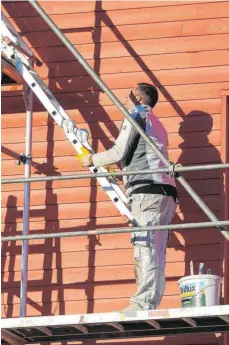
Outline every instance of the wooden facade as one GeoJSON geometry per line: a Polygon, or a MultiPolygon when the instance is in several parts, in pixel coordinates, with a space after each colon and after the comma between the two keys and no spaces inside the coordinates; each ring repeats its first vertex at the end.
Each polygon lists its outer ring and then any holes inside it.
{"type": "MultiPolygon", "coordinates": [[[[159,88],[160,96],[155,112],[168,131],[170,160],[184,165],[228,162],[228,135],[229,55],[229,1],[192,1],[187,2],[157,1],[84,1],[45,2],[40,4],[123,103],[129,91],[137,82],[151,82],[159,88]]],[[[133,269],[133,254],[128,233],[109,236],[85,237],[30,241],[29,246],[28,296],[27,315],[50,315],[117,311],[126,306],[135,289],[133,269]]],[[[35,53],[44,64],[36,70],[76,124],[89,130],[91,143],[95,151],[109,148],[117,135],[123,116],[97,86],[27,2],[7,1],[2,4],[3,10],[35,53]]],[[[38,233],[120,227],[126,224],[95,180],[81,180],[32,183],[31,190],[30,234],[38,233]]],[[[229,248],[217,230],[212,228],[203,230],[174,231],[167,253],[166,277],[167,281],[166,290],[160,308],[175,308],[181,306],[177,279],[190,273],[189,262],[193,259],[196,272],[200,262],[225,279],[221,302],[228,301],[228,265],[225,261],[229,248]]],[[[83,171],[61,129],[56,126],[37,99],[34,105],[32,163],[32,176],[62,175],[83,171]]],[[[23,176],[24,166],[14,165],[25,146],[25,109],[20,85],[4,85],[2,91],[2,178],[23,176]]],[[[2,317],[19,317],[20,304],[21,258],[21,241],[2,244],[2,317]]],[[[184,175],[197,192],[218,217],[228,218],[228,175],[219,170],[188,173],[184,175]]],[[[23,184],[2,185],[2,229],[4,236],[20,234],[23,226],[23,184]]],[[[229,340],[217,334],[141,340],[130,340],[134,344],[182,345],[187,344],[225,344],[229,340]]],[[[207,217],[179,185],[180,201],[174,223],[206,221],[207,217]]],[[[124,341],[99,341],[103,344],[125,343],[124,341]]]]}

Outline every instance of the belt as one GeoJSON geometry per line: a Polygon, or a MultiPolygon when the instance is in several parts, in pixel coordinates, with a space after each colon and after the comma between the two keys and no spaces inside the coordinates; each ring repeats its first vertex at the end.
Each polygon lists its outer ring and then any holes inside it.
{"type": "Polygon", "coordinates": [[[178,199],[177,189],[174,186],[165,184],[154,184],[145,186],[135,189],[131,194],[131,195],[136,194],[159,194],[163,195],[172,196],[175,202],[176,202],[176,199],[178,199]]]}

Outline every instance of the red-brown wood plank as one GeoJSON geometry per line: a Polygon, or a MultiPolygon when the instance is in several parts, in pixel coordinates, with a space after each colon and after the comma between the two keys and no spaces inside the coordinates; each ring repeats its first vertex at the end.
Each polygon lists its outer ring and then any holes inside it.
{"type": "MultiPolygon", "coordinates": [[[[179,37],[156,39],[135,40],[128,43],[122,42],[114,42],[98,44],[94,44],[76,45],[76,47],[85,59],[102,58],[127,57],[132,56],[140,56],[145,55],[188,52],[197,52],[201,51],[223,49],[223,50],[228,49],[228,34],[218,34],[214,35],[208,35],[184,37],[179,37]]],[[[38,55],[41,60],[46,63],[73,60],[72,54],[63,45],[58,47],[49,47],[32,49],[36,55],[38,55]]]]}
{"type": "MultiPolygon", "coordinates": [[[[104,345],[113,345],[118,343],[120,345],[126,345],[127,343],[131,344],[144,345],[148,345],[153,343],[151,342],[157,342],[158,345],[186,345],[188,340],[191,345],[222,345],[222,335],[220,334],[204,333],[206,334],[189,335],[187,339],[187,335],[180,335],[178,339],[179,339],[179,344],[176,339],[178,337],[152,337],[154,338],[147,337],[135,338],[116,340],[99,340],[99,344],[104,345]]],[[[94,342],[89,340],[85,343],[88,345],[94,345],[94,342]]],[[[75,341],[73,345],[81,345],[82,342],[75,341]]],[[[55,342],[55,345],[64,345],[59,342],[55,342]]],[[[41,343],[37,345],[42,345],[41,343]]]]}
{"type": "MultiPolygon", "coordinates": [[[[41,287],[53,285],[82,283],[86,281],[88,283],[96,282],[104,284],[113,281],[117,283],[135,279],[134,278],[133,264],[128,265],[115,266],[87,267],[80,267],[61,269],[55,269],[37,270],[29,271],[28,278],[28,287],[39,286],[41,287]]],[[[175,263],[168,263],[165,270],[167,279],[173,279],[178,278],[190,273],[189,264],[182,262],[177,262],[175,263]]],[[[21,279],[21,272],[18,271],[13,273],[9,272],[3,273],[2,288],[13,287],[19,287],[21,279]]],[[[220,261],[206,261],[205,266],[206,270],[210,268],[214,274],[219,274],[220,261]]],[[[198,267],[198,261],[194,264],[198,267]]]]}
{"type": "MultiPolygon", "coordinates": [[[[228,65],[229,55],[229,50],[214,50],[212,51],[202,51],[196,52],[176,53],[159,55],[149,55],[137,57],[119,57],[99,60],[99,65],[96,70],[101,75],[108,73],[140,72],[144,70],[149,71],[176,69],[202,67],[224,65],[228,65]]],[[[77,75],[87,75],[87,73],[79,63],[72,58],[71,61],[54,63],[50,62],[46,64],[45,63],[40,67],[35,67],[35,69],[42,78],[63,77],[77,75]]],[[[98,60],[87,60],[93,69],[97,61],[98,60]]]]}
{"type": "MultiPolygon", "coordinates": [[[[155,79],[155,86],[159,87],[162,85],[165,87],[175,85],[189,84],[189,85],[202,83],[207,82],[205,83],[227,82],[229,73],[229,65],[227,66],[207,67],[177,70],[149,72],[136,72],[113,74],[104,75],[102,79],[110,89],[118,89],[122,88],[124,89],[131,88],[136,85],[139,81],[147,83],[151,83],[151,79],[155,79]]],[[[45,80],[45,84],[49,87],[52,92],[75,92],[93,90],[100,90],[96,83],[92,80],[90,76],[80,76],[76,77],[65,77],[45,80]]],[[[17,91],[22,91],[22,86],[18,85],[10,85],[4,87],[4,91],[10,92],[17,91]]]]}
{"type": "MultiPolygon", "coordinates": [[[[82,300],[86,300],[89,294],[94,297],[94,299],[111,298],[111,288],[112,290],[112,298],[127,298],[131,295],[135,293],[136,289],[136,285],[134,281],[130,280],[129,282],[124,282],[120,284],[119,283],[115,284],[107,284],[102,285],[82,283],[75,284],[75,288],[73,288],[69,285],[57,286],[53,286],[53,288],[46,288],[51,294],[45,294],[40,287],[33,287],[29,289],[28,294],[28,298],[34,302],[38,303],[43,302],[48,303],[46,302],[55,301],[58,297],[58,292],[63,291],[61,295],[62,301],[82,300]]],[[[19,288],[12,288],[7,290],[3,289],[2,292],[2,300],[4,301],[8,300],[10,304],[16,304],[20,303],[20,292],[19,288]]],[[[165,296],[177,295],[180,293],[177,281],[176,280],[172,281],[168,281],[166,285],[165,296]]]]}
{"type": "MultiPolygon", "coordinates": [[[[155,23],[141,24],[141,30],[139,30],[139,26],[132,25],[128,25],[112,27],[94,27],[84,31],[83,33],[79,31],[67,32],[65,34],[68,39],[74,44],[85,44],[121,41],[130,41],[139,39],[160,38],[182,36],[203,35],[225,33],[229,32],[229,18],[220,18],[218,19],[199,20],[180,22],[155,23]]],[[[23,34],[23,38],[29,47],[37,48],[40,47],[53,47],[61,44],[57,36],[51,31],[46,31],[45,35],[37,31],[35,32],[30,32],[23,34]]]]}
{"type": "MultiPolygon", "coordinates": [[[[66,315],[71,314],[88,313],[88,310],[95,313],[104,312],[109,312],[117,310],[121,310],[129,304],[129,298],[122,298],[112,299],[111,298],[107,299],[82,301],[67,301],[65,302],[53,301],[53,303],[34,303],[28,304],[27,309],[27,316],[32,316],[59,315],[64,313],[66,315]]],[[[176,308],[180,307],[180,296],[172,296],[166,297],[166,295],[163,299],[159,309],[170,308],[176,308]]],[[[19,317],[20,313],[20,306],[21,305],[17,304],[12,305],[2,305],[2,316],[6,315],[10,313],[12,317],[19,317]]]]}
{"type": "MultiPolygon", "coordinates": [[[[183,101],[214,98],[220,98],[221,90],[229,87],[229,82],[222,82],[220,83],[193,84],[186,86],[167,86],[165,89],[161,87],[159,89],[159,98],[160,102],[171,101],[183,101]]],[[[67,110],[84,106],[85,107],[99,104],[102,106],[107,105],[111,105],[111,102],[105,94],[95,91],[94,93],[88,92],[56,93],[56,97],[62,107],[67,110]]],[[[15,113],[16,111],[20,112],[24,111],[24,104],[21,96],[14,96],[6,97],[8,92],[4,92],[2,100],[2,113],[15,113]]],[[[129,93],[129,88],[125,89],[112,90],[122,103],[124,103],[129,93]]],[[[43,110],[43,107],[39,101],[35,100],[34,105],[34,111],[43,110]]],[[[180,109],[176,110],[181,113],[180,109]]]]}
{"type": "MultiPolygon", "coordinates": [[[[116,215],[111,217],[107,217],[106,214],[104,217],[100,217],[96,219],[83,218],[63,219],[56,219],[52,221],[45,221],[43,220],[33,221],[31,217],[29,222],[31,233],[40,233],[45,230],[50,233],[57,231],[70,231],[85,230],[95,228],[99,229],[110,228],[124,227],[128,226],[128,222],[120,215],[116,215]]],[[[20,222],[15,223],[16,217],[11,223],[9,215],[7,215],[6,224],[2,228],[2,232],[5,236],[11,234],[18,234],[22,232],[23,228],[23,223],[19,221],[20,222]]],[[[194,218],[202,221],[206,219],[202,215],[198,214],[194,214],[194,218]]],[[[84,240],[80,237],[78,243],[84,243],[84,240]]],[[[3,244],[4,248],[7,248],[7,244],[3,244]]],[[[5,249],[4,252],[7,250],[5,249]]]]}
{"type": "MultiPolygon", "coordinates": [[[[78,218],[77,217],[70,219],[64,219],[44,220],[42,219],[34,220],[31,216],[30,221],[30,230],[36,232],[45,230],[52,233],[58,230],[62,231],[66,231],[85,230],[94,228],[99,229],[110,228],[123,227],[127,226],[128,222],[119,215],[115,215],[110,217],[105,216],[103,217],[94,218],[90,219],[86,217],[78,218]]],[[[198,212],[192,213],[187,213],[184,218],[184,215],[178,212],[177,213],[173,220],[173,223],[181,224],[184,220],[187,222],[201,222],[208,221],[209,218],[200,210],[198,212]]],[[[16,222],[16,217],[12,218],[12,221],[10,222],[11,218],[10,209],[8,212],[6,219],[6,224],[2,228],[2,232],[6,235],[13,234],[17,232],[22,232],[23,224],[21,219],[16,222]]],[[[176,243],[177,245],[184,244],[183,240],[179,238],[179,242],[176,243]]],[[[218,217],[220,212],[216,210],[214,214],[218,217]]],[[[16,215],[14,208],[13,210],[13,215],[16,215]]],[[[179,232],[183,230],[177,231],[179,232]]]]}
{"type": "MultiPolygon", "coordinates": [[[[214,18],[227,17],[229,13],[229,6],[227,2],[220,2],[216,3],[211,3],[193,4],[173,6],[169,7],[169,11],[165,11],[163,7],[148,8],[134,9],[127,9],[114,11],[100,12],[97,13],[91,12],[86,15],[82,15],[81,13],[69,13],[66,17],[66,14],[50,15],[51,18],[60,29],[79,28],[85,28],[94,27],[95,23],[100,26],[120,25],[149,23],[154,22],[164,22],[199,19],[210,19],[214,18]]],[[[26,19],[16,18],[15,21],[11,20],[15,25],[19,31],[25,32],[33,30],[38,31],[42,31],[47,30],[48,27],[40,17],[27,17],[26,19]]]]}
{"type": "Polygon", "coordinates": [[[182,35],[187,36],[191,35],[208,34],[224,33],[228,32],[229,26],[229,18],[221,18],[219,19],[202,20],[198,20],[187,22],[182,22],[182,35]]]}
{"type": "MultiPolygon", "coordinates": [[[[163,121],[171,121],[169,118],[173,116],[172,121],[178,121],[178,124],[182,122],[182,119],[175,119],[174,117],[185,117],[187,123],[186,129],[188,132],[189,124],[193,131],[194,129],[189,121],[194,121],[195,124],[196,117],[192,118],[193,114],[198,116],[198,128],[204,129],[199,121],[202,115],[206,115],[219,114],[220,110],[220,99],[205,99],[205,101],[200,100],[196,100],[172,102],[158,103],[155,108],[154,113],[163,121]]],[[[85,108],[80,108],[69,110],[67,112],[70,118],[74,120],[77,125],[81,123],[88,123],[88,124],[101,122],[120,121],[124,118],[124,115],[113,105],[102,107],[97,105],[85,108]]],[[[2,123],[2,128],[11,128],[24,127],[26,122],[26,115],[22,112],[17,112],[12,114],[8,113],[1,115],[2,123]]],[[[47,112],[34,112],[33,121],[33,128],[37,126],[44,126],[53,123],[52,117],[48,115],[47,112]]],[[[163,122],[164,125],[168,127],[167,122],[163,122]]],[[[216,129],[220,128],[219,123],[216,129]]],[[[218,115],[218,124],[220,120],[218,115]]]]}
{"type": "MultiPolygon", "coordinates": [[[[76,3],[71,1],[66,1],[63,3],[58,3],[58,6],[54,5],[52,1],[40,2],[40,6],[44,9],[46,13],[50,15],[55,14],[83,13],[92,12],[96,11],[97,12],[101,11],[101,6],[103,10],[117,10],[121,9],[144,8],[170,6],[185,5],[190,4],[190,0],[188,1],[145,1],[137,2],[123,1],[125,2],[106,1],[96,6],[95,1],[77,1],[76,3]]],[[[22,17],[38,16],[37,12],[35,11],[29,3],[23,2],[20,3],[20,6],[16,6],[9,2],[4,2],[3,11],[7,16],[16,17],[22,17]]],[[[208,0],[207,3],[214,2],[222,2],[227,0],[208,0]]],[[[206,0],[196,0],[191,3],[197,4],[202,2],[206,2],[206,0]]]]}
{"type": "MultiPolygon", "coordinates": [[[[57,204],[59,196],[51,194],[53,199],[52,204],[47,204],[45,208],[42,204],[37,206],[32,205],[30,210],[31,218],[33,221],[62,219],[87,218],[92,218],[92,222],[91,226],[93,227],[93,218],[98,217],[111,216],[115,216],[119,214],[117,209],[114,206],[111,201],[107,201],[109,200],[104,192],[101,197],[102,200],[96,204],[96,196],[91,194],[88,199],[89,204],[85,201],[80,203],[82,196],[77,195],[75,198],[75,203],[57,204]]],[[[9,223],[22,221],[23,213],[23,207],[11,207],[10,209],[2,208],[2,223],[6,222],[9,223]]],[[[180,206],[178,206],[177,211],[185,214],[199,212],[199,208],[193,200],[189,197],[180,197],[180,206]]],[[[201,197],[214,212],[220,209],[220,195],[208,195],[201,197]]],[[[13,202],[16,203],[16,196],[10,196],[9,202],[13,202]]]]}
{"type": "MultiPolygon", "coordinates": [[[[98,241],[93,241],[97,238],[93,235],[90,240],[87,236],[76,237],[77,239],[73,237],[59,239],[57,247],[52,247],[48,241],[44,239],[34,240],[29,242],[29,253],[32,255],[43,253],[44,249],[46,254],[51,253],[55,253],[61,247],[61,253],[77,251],[94,250],[98,251],[103,250],[107,250],[132,248],[130,241],[130,234],[126,233],[121,234],[105,235],[100,235],[98,241]]],[[[219,243],[220,235],[219,231],[215,228],[210,228],[206,229],[194,229],[173,231],[169,246],[170,248],[175,247],[181,250],[181,249],[185,251],[185,246],[191,246],[216,243],[219,243]]],[[[30,234],[42,233],[45,228],[47,233],[50,233],[54,231],[73,231],[77,229],[72,226],[77,222],[73,220],[67,221],[60,221],[58,225],[57,221],[52,223],[57,225],[53,229],[46,221],[46,224],[39,222],[30,222],[30,226],[29,228],[30,234]]],[[[8,257],[21,254],[21,248],[22,242],[17,241],[12,244],[6,243],[2,243],[2,257],[8,257]]],[[[113,217],[117,224],[113,224],[111,219],[109,226],[118,227],[125,226],[124,221],[117,217],[113,217]]],[[[12,235],[21,233],[22,224],[18,223],[16,228],[12,235]]],[[[2,227],[2,235],[7,236],[11,232],[4,231],[4,227],[2,227]]],[[[87,231],[87,223],[83,228],[87,231]]],[[[104,218],[107,222],[109,223],[108,219],[104,218]]]]}
{"type": "MultiPolygon", "coordinates": [[[[82,187],[61,188],[55,189],[39,189],[31,191],[31,196],[30,201],[31,205],[53,204],[57,203],[60,204],[64,203],[83,202],[89,202],[92,194],[94,196],[93,201],[96,197],[96,201],[107,200],[107,197],[101,186],[93,186],[90,188],[89,184],[88,186],[82,187]]],[[[220,180],[211,179],[213,180],[199,181],[190,181],[193,188],[197,191],[199,195],[212,195],[220,193],[220,180]]],[[[2,192],[2,207],[8,207],[23,206],[24,200],[24,190],[18,190],[14,192],[8,191],[2,192]],[[16,206],[14,200],[12,200],[12,194],[16,200],[16,206]]],[[[188,194],[178,185],[179,196],[187,196],[188,194]]]]}
{"type": "MultiPolygon", "coordinates": [[[[205,190],[209,189],[209,184],[213,185],[211,190],[212,194],[215,194],[215,191],[219,189],[222,182],[222,170],[218,169],[214,170],[210,170],[205,172],[204,171],[205,175],[201,176],[199,171],[194,172],[189,176],[190,172],[186,174],[186,179],[197,189],[200,194],[204,194],[205,190]]],[[[64,188],[85,187],[92,187],[100,184],[94,179],[84,178],[86,179],[59,180],[55,180],[51,182],[47,182],[45,181],[33,183],[31,185],[31,190],[40,190],[38,189],[44,190],[64,188]]],[[[8,184],[2,184],[2,192],[23,191],[24,187],[23,183],[12,183],[8,184]]],[[[178,185],[179,189],[179,193],[184,193],[182,186],[178,185]]],[[[14,175],[14,178],[20,178],[25,177],[22,175],[14,175]]],[[[123,188],[121,180],[118,184],[123,188]]],[[[68,175],[66,172],[61,175],[68,175]]]]}
{"type": "MultiPolygon", "coordinates": [[[[139,30],[138,26],[129,25],[112,27],[99,27],[89,28],[83,32],[77,31],[78,30],[68,33],[66,33],[66,37],[74,44],[98,43],[105,42],[126,41],[145,38],[158,38],[180,36],[182,35],[181,24],[180,22],[173,22],[169,23],[159,23],[141,24],[141,30],[139,30]]],[[[51,31],[47,31],[45,35],[42,35],[42,32],[35,31],[37,32],[30,32],[23,34],[23,38],[30,48],[31,47],[36,48],[41,47],[45,47],[56,46],[60,45],[60,41],[56,35],[51,31]]],[[[221,28],[226,34],[228,31],[226,19],[224,23],[218,22],[218,26],[220,24],[221,28]]],[[[205,30],[205,34],[207,34],[207,30],[205,30]]],[[[218,33],[219,29],[215,31],[218,33]]]]}
{"type": "MultiPolygon", "coordinates": [[[[86,179],[59,180],[55,180],[51,182],[42,181],[31,184],[31,190],[44,190],[64,188],[81,187],[92,187],[98,185],[97,179],[84,178],[86,179]]],[[[209,184],[213,185],[211,191],[213,195],[217,189],[218,190],[219,186],[222,182],[221,180],[222,174],[222,170],[211,170],[210,174],[206,174],[204,179],[199,178],[198,172],[193,172],[192,176],[187,175],[187,180],[191,182],[195,189],[196,187],[199,193],[203,194],[207,189],[208,191],[209,184]]],[[[2,192],[19,191],[25,190],[23,183],[13,183],[9,184],[2,184],[2,192]]],[[[182,187],[178,185],[179,187],[179,193],[184,193],[182,187]]],[[[14,175],[14,178],[19,178],[23,177],[23,175],[14,175]]],[[[122,187],[122,179],[118,182],[122,187]]],[[[62,173],[62,175],[66,175],[68,173],[62,173]]]]}
{"type": "MultiPolygon", "coordinates": [[[[196,116],[189,116],[185,118],[185,121],[178,117],[174,118],[161,118],[160,121],[165,127],[171,138],[175,133],[179,132],[180,135],[184,135],[185,139],[195,131],[197,136],[200,136],[199,131],[203,132],[207,130],[208,132],[213,131],[208,135],[214,137],[220,128],[220,115],[218,114],[211,115],[205,114],[201,115],[201,113],[196,116]]],[[[86,123],[80,124],[76,124],[77,127],[89,130],[89,138],[103,138],[117,136],[118,130],[121,126],[122,121],[109,122],[99,122],[90,124],[86,123]]],[[[63,131],[60,127],[56,126],[54,128],[50,134],[50,125],[48,126],[34,126],[32,132],[32,137],[33,143],[43,141],[62,140],[66,138],[63,131]]],[[[2,144],[25,143],[25,130],[24,123],[21,123],[21,127],[19,131],[16,127],[13,130],[14,135],[12,136],[12,126],[7,128],[2,128],[1,137],[2,144]]],[[[11,117],[8,116],[7,124],[11,122],[11,117]]]]}
{"type": "MultiPolygon", "coordinates": [[[[180,148],[183,150],[187,148],[198,147],[201,152],[202,147],[220,146],[220,131],[212,131],[209,135],[209,132],[203,131],[204,132],[188,133],[184,134],[180,136],[176,133],[169,135],[169,150],[180,148]]],[[[50,141],[46,142],[41,136],[41,141],[35,142],[33,145],[32,152],[34,159],[42,157],[55,157],[67,155],[74,155],[75,151],[74,147],[70,144],[68,140],[58,140],[58,138],[52,138],[48,131],[49,140],[50,139],[55,141],[50,141]]],[[[15,155],[19,155],[24,149],[26,143],[20,143],[14,144],[4,144],[2,148],[2,160],[6,160],[15,159],[15,155]]],[[[97,138],[93,134],[93,139],[90,140],[92,147],[97,147],[97,151],[101,151],[101,147],[110,148],[116,139],[114,137],[106,138],[97,138]]],[[[60,129],[60,135],[63,134],[60,129]]],[[[101,136],[103,132],[101,129],[101,136]]]]}
{"type": "MultiPolygon", "coordinates": [[[[72,172],[79,173],[85,170],[80,164],[78,160],[75,156],[75,152],[73,152],[71,147],[67,148],[67,152],[63,150],[59,153],[57,157],[53,157],[52,154],[48,154],[49,158],[37,158],[33,160],[32,167],[32,174],[45,174],[51,175],[58,174],[62,174],[62,172],[72,172]],[[66,155],[63,160],[62,153],[66,155]]],[[[187,164],[216,163],[220,162],[220,156],[218,148],[219,147],[209,146],[208,147],[196,148],[173,149],[169,151],[169,155],[171,160],[175,162],[177,161],[183,165],[187,164]]],[[[2,163],[2,176],[12,176],[24,173],[24,165],[15,165],[15,161],[17,159],[15,156],[15,160],[5,160],[2,163]]],[[[107,144],[105,148],[102,142],[99,146],[99,151],[110,148],[112,144],[110,143],[109,148],[107,144]]],[[[93,147],[97,152],[97,145],[93,145],[93,147]]],[[[39,145],[44,145],[48,145],[45,143],[39,145]]]]}
{"type": "MultiPolygon", "coordinates": [[[[136,286],[134,282],[130,281],[129,283],[117,284],[109,284],[100,286],[95,284],[86,284],[82,283],[75,285],[75,289],[68,285],[66,286],[57,286],[52,288],[48,288],[49,293],[45,294],[40,288],[33,288],[28,291],[28,298],[32,301],[36,303],[44,302],[47,303],[51,301],[55,301],[58,297],[59,291],[62,291],[61,295],[62,301],[72,301],[76,299],[79,300],[87,300],[89,294],[95,298],[93,299],[111,298],[111,288],[113,291],[113,298],[129,298],[136,290],[136,286]]],[[[9,301],[9,305],[21,303],[19,298],[20,292],[18,288],[13,288],[3,291],[2,296],[2,301],[9,301]]],[[[180,291],[178,285],[176,281],[169,281],[166,287],[165,296],[178,295],[180,291]]]]}
{"type": "MultiPolygon", "coordinates": [[[[81,267],[121,266],[125,264],[133,264],[134,261],[132,248],[128,249],[120,249],[93,251],[77,251],[62,253],[58,249],[53,253],[37,253],[28,255],[28,271],[47,269],[61,269],[81,267]]],[[[201,245],[197,246],[169,248],[167,250],[167,263],[174,262],[190,262],[194,257],[196,261],[210,261],[219,260],[220,256],[220,249],[219,244],[208,244],[206,245],[201,245]]],[[[22,258],[20,254],[15,256],[11,256],[3,257],[2,264],[2,272],[14,272],[21,271],[21,264],[22,258]]]]}

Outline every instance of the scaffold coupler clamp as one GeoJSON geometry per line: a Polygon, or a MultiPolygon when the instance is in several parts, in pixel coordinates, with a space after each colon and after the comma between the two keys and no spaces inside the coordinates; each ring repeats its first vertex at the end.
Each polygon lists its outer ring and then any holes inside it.
{"type": "Polygon", "coordinates": [[[181,166],[181,164],[177,164],[170,161],[169,163],[170,163],[168,167],[168,171],[169,169],[168,173],[170,177],[174,177],[175,178],[179,177],[179,173],[176,170],[176,168],[181,166]]]}
{"type": "Polygon", "coordinates": [[[21,153],[19,157],[19,159],[20,160],[16,161],[16,165],[23,165],[21,164],[25,165],[27,161],[28,160],[32,160],[32,155],[28,154],[30,155],[26,155],[23,153],[21,153]]]}

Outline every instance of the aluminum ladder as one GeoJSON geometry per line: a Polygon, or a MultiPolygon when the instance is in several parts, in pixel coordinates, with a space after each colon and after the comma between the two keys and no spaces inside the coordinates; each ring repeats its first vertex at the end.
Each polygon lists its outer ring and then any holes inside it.
{"type": "MultiPolygon", "coordinates": [[[[3,59],[8,63],[15,68],[17,72],[25,83],[34,93],[54,120],[58,126],[62,128],[67,138],[75,149],[77,153],[82,154],[82,148],[86,148],[90,153],[94,153],[92,148],[88,142],[88,134],[87,130],[78,128],[72,119],[70,119],[67,114],[58,102],[54,96],[33,68],[34,62],[39,65],[39,60],[35,58],[33,53],[22,39],[4,14],[2,12],[1,29],[1,54],[3,59]],[[6,41],[10,39],[10,44],[6,41]]],[[[97,180],[103,189],[120,213],[129,220],[132,224],[137,225],[137,224],[126,205],[127,201],[127,197],[113,177],[98,177],[97,180]]],[[[105,173],[109,171],[103,167],[97,168],[93,166],[88,169],[93,173],[105,173]]]]}

